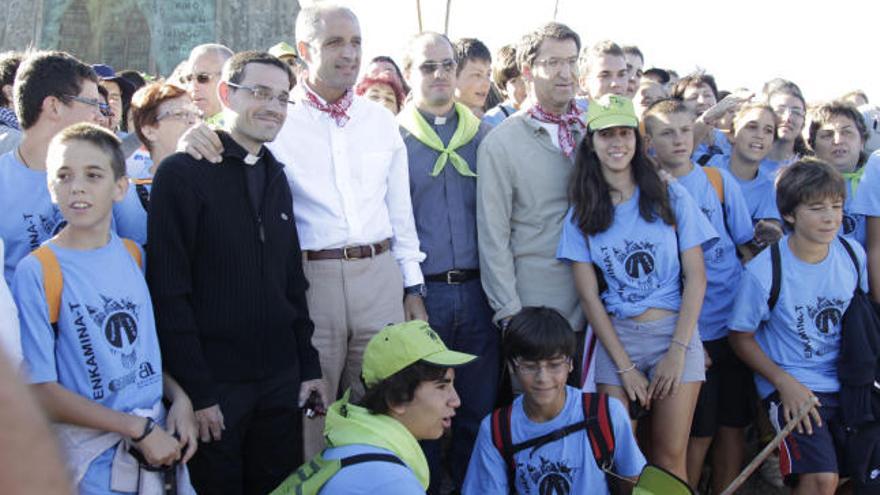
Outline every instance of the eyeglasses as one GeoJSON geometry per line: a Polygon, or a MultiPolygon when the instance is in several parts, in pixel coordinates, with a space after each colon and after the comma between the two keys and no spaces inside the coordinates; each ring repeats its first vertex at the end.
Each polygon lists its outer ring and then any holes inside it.
{"type": "Polygon", "coordinates": [[[453,71],[457,68],[457,64],[454,60],[449,59],[438,62],[434,61],[429,61],[422,63],[419,67],[419,69],[423,75],[428,76],[434,74],[439,69],[446,73],[449,73],[453,71]]]}
{"type": "Polygon", "coordinates": [[[788,112],[793,116],[801,118],[805,117],[805,112],[801,109],[797,107],[778,106],[773,108],[774,112],[779,116],[781,116],[785,113],[788,112]]]}
{"type": "Polygon", "coordinates": [[[213,78],[219,76],[220,74],[219,72],[211,73],[205,72],[200,73],[186,75],[184,79],[188,83],[192,81],[193,79],[200,84],[206,84],[210,82],[213,78]]]}
{"type": "Polygon", "coordinates": [[[201,118],[201,112],[194,106],[192,107],[181,107],[163,111],[156,116],[156,122],[166,119],[173,119],[188,122],[194,122],[201,118]]]}
{"type": "Polygon", "coordinates": [[[557,58],[555,57],[547,59],[536,60],[534,65],[542,65],[546,68],[555,71],[560,70],[563,66],[568,67],[575,73],[578,69],[578,56],[566,58],[557,58]]]}
{"type": "Polygon", "coordinates": [[[289,100],[290,96],[289,92],[285,91],[276,92],[268,87],[262,86],[251,86],[241,85],[230,82],[226,82],[227,85],[236,89],[242,89],[248,91],[256,101],[267,102],[273,99],[278,101],[280,104],[285,105],[289,103],[293,104],[294,102],[289,100]]]}
{"type": "Polygon", "coordinates": [[[517,360],[513,361],[514,366],[524,375],[536,376],[543,368],[546,373],[553,375],[559,375],[569,370],[571,362],[569,358],[563,359],[565,360],[548,362],[544,365],[532,362],[524,363],[517,360]]]}
{"type": "Polygon", "coordinates": [[[109,117],[114,115],[111,108],[109,104],[103,102],[97,99],[92,98],[88,98],[75,95],[65,95],[65,97],[78,102],[92,106],[96,107],[100,111],[101,115],[105,117],[109,117]]]}

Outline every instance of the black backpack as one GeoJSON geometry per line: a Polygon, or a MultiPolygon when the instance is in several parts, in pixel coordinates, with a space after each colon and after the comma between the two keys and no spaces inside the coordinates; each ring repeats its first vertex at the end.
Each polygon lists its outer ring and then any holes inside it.
{"type": "Polygon", "coordinates": [[[615,440],[613,427],[610,416],[609,395],[598,393],[583,393],[582,404],[584,420],[560,428],[543,435],[516,444],[512,444],[511,431],[511,422],[512,404],[495,410],[491,416],[491,428],[493,444],[502,456],[506,467],[509,491],[511,494],[515,493],[515,454],[529,448],[537,448],[545,444],[553,442],[574,433],[585,430],[597,465],[604,472],[609,491],[613,495],[619,493],[616,478],[608,473],[613,469],[614,462],[615,440]]]}

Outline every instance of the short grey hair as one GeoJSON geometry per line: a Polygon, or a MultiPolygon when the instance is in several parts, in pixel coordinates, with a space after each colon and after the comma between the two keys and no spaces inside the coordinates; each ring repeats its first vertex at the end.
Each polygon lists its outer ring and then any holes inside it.
{"type": "Polygon", "coordinates": [[[234,54],[232,50],[224,45],[220,44],[210,43],[196,46],[191,51],[188,60],[191,62],[202,55],[211,54],[221,58],[225,61],[231,58],[234,54]]]}
{"type": "Polygon", "coordinates": [[[297,17],[295,25],[295,33],[297,42],[309,42],[314,40],[322,27],[323,23],[325,17],[332,13],[341,12],[347,14],[358,23],[357,17],[351,9],[343,6],[332,4],[318,4],[301,9],[297,17]]]}

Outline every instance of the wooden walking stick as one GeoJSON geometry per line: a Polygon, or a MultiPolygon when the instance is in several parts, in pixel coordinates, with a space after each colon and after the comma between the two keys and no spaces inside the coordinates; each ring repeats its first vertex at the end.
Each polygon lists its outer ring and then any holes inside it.
{"type": "Polygon", "coordinates": [[[744,469],[720,495],[732,495],[751,475],[779,444],[783,439],[793,431],[797,424],[805,418],[809,412],[818,402],[817,398],[813,397],[810,402],[803,405],[796,417],[789,421],[785,426],[744,469]]]}

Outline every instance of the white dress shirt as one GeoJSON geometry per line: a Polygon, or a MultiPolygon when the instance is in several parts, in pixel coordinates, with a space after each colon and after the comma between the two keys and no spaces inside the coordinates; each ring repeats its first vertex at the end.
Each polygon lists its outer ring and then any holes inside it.
{"type": "Polygon", "coordinates": [[[398,126],[392,114],[377,103],[355,96],[348,112],[350,120],[341,128],[329,115],[305,103],[305,90],[299,85],[292,94],[295,104],[288,106],[288,115],[277,137],[268,147],[277,159],[284,164],[294,201],[294,213],[302,250],[320,250],[375,243],[392,238],[392,252],[401,269],[405,286],[421,284],[423,279],[419,264],[426,257],[420,250],[410,200],[407,154],[398,126]]]}

